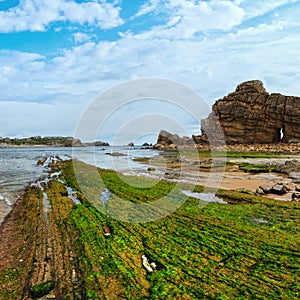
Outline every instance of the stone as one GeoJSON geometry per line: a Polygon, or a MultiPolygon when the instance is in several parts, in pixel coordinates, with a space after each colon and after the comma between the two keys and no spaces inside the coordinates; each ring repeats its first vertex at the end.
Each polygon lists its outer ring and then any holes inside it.
{"type": "Polygon", "coordinates": [[[260,186],[258,189],[257,187],[256,194],[260,195],[264,195],[265,194],[263,190],[262,188],[261,190],[260,186]]]}
{"type": "Polygon", "coordinates": [[[80,140],[75,138],[67,138],[64,145],[66,147],[77,147],[82,146],[82,144],[80,140]]]}
{"type": "Polygon", "coordinates": [[[286,185],[282,184],[277,184],[275,185],[271,188],[270,193],[280,195],[286,194],[287,192],[286,185]]]}
{"type": "Polygon", "coordinates": [[[94,145],[99,147],[100,146],[109,146],[109,143],[100,141],[96,141],[94,145]]]}
{"type": "Polygon", "coordinates": [[[130,142],[130,144],[129,142],[127,146],[130,147],[134,147],[134,143],[132,142],[130,142]]]}
{"type": "Polygon", "coordinates": [[[292,179],[293,182],[296,183],[300,184],[300,172],[291,172],[288,177],[291,179],[292,179]]]}
{"type": "Polygon", "coordinates": [[[299,161],[294,159],[295,160],[289,160],[285,161],[285,163],[276,167],[274,170],[275,171],[281,173],[288,174],[296,172],[300,172],[300,165],[299,161]]]}
{"type": "Polygon", "coordinates": [[[299,192],[296,192],[292,193],[292,201],[300,201],[298,200],[300,197],[300,193],[299,192]]]}
{"type": "Polygon", "coordinates": [[[298,192],[300,192],[300,185],[296,185],[295,187],[295,191],[298,192]]]}
{"type": "Polygon", "coordinates": [[[105,155],[113,156],[114,157],[127,156],[127,154],[119,152],[107,152],[109,153],[105,153],[105,155]]]}
{"type": "Polygon", "coordinates": [[[265,194],[269,194],[272,188],[273,187],[269,186],[263,185],[264,186],[259,186],[259,187],[263,192],[265,194]]]}
{"type": "Polygon", "coordinates": [[[54,288],[55,282],[51,280],[44,282],[40,284],[32,286],[30,290],[30,294],[32,298],[37,298],[42,297],[50,293],[54,288]]]}
{"type": "Polygon", "coordinates": [[[157,142],[156,143],[153,147],[156,149],[163,149],[168,148],[175,149],[179,146],[182,147],[186,147],[184,146],[190,147],[195,145],[193,138],[185,137],[179,137],[179,135],[175,134],[173,134],[165,130],[161,130],[158,136],[157,142]]]}
{"type": "Polygon", "coordinates": [[[249,144],[253,143],[268,144],[283,142],[290,143],[288,142],[300,141],[300,125],[299,121],[300,107],[300,97],[287,96],[276,93],[269,94],[264,87],[262,82],[258,80],[251,80],[243,83],[237,86],[235,92],[229,94],[223,98],[216,101],[212,107],[212,111],[208,118],[201,121],[201,127],[202,137],[197,140],[205,140],[211,143],[211,139],[219,141],[223,137],[213,133],[217,132],[220,125],[225,137],[226,144],[249,144]]]}

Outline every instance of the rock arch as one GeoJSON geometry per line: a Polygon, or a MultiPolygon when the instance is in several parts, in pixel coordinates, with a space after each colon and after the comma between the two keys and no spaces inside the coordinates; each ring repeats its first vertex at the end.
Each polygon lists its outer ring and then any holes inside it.
{"type": "Polygon", "coordinates": [[[212,113],[205,119],[201,121],[202,140],[207,140],[206,132],[206,128],[213,130],[216,126],[217,121],[221,124],[227,144],[233,144],[238,143],[242,144],[251,143],[257,143],[300,142],[300,97],[286,96],[276,93],[269,94],[264,87],[260,80],[253,80],[239,84],[234,92],[215,102],[212,108],[212,113]]]}

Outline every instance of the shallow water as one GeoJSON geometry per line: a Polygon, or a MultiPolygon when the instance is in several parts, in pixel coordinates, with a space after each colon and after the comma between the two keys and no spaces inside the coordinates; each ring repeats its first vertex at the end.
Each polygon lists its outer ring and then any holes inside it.
{"type": "Polygon", "coordinates": [[[215,194],[211,193],[202,193],[192,192],[187,190],[183,190],[182,193],[189,197],[195,198],[205,202],[211,202],[224,204],[228,204],[228,203],[220,198],[216,197],[215,194]]]}
{"type": "MultiPolygon", "coordinates": [[[[38,160],[51,156],[58,156],[63,159],[67,159],[73,157],[86,163],[94,165],[106,169],[112,169],[118,171],[132,170],[136,172],[147,169],[147,166],[133,161],[133,158],[140,157],[152,157],[159,152],[149,149],[144,149],[140,147],[96,147],[60,148],[0,148],[0,223],[11,209],[11,205],[15,202],[20,192],[25,186],[43,176],[48,175],[47,168],[37,165],[38,160]],[[123,156],[114,156],[109,154],[118,152],[123,154],[123,156]]],[[[60,175],[55,173],[53,176],[60,175]]]]}

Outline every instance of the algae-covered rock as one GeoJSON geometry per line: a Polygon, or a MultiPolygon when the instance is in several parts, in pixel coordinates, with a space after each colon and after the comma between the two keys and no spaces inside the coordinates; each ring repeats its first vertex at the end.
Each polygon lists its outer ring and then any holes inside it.
{"type": "Polygon", "coordinates": [[[55,282],[51,280],[40,284],[32,286],[30,290],[30,294],[32,298],[37,298],[42,297],[50,293],[54,288],[55,282]]]}

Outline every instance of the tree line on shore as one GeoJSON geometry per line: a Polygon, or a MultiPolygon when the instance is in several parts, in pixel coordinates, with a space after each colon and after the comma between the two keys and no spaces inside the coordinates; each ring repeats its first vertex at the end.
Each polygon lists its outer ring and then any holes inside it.
{"type": "Polygon", "coordinates": [[[53,136],[48,137],[34,136],[36,137],[20,138],[10,138],[6,137],[4,138],[0,137],[0,146],[4,147],[33,146],[61,146],[65,147],[78,146],[109,146],[108,142],[103,142],[99,141],[88,143],[81,142],[80,140],[73,137],[69,137],[53,136]]]}

